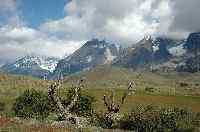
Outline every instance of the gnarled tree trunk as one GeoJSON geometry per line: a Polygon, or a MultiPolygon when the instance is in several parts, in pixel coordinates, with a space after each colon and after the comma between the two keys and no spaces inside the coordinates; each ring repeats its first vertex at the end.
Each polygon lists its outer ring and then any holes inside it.
{"type": "Polygon", "coordinates": [[[72,98],[73,98],[70,103],[67,107],[68,108],[64,108],[63,104],[62,104],[60,99],[57,94],[57,91],[61,86],[62,85],[60,80],[57,81],[50,85],[50,87],[48,89],[48,96],[50,101],[56,106],[58,115],[59,116],[63,119],[70,121],[72,123],[76,123],[76,117],[75,117],[70,113],[70,109],[73,108],[77,101],[79,96],[79,91],[81,87],[81,84],[83,80],[79,81],[75,87],[74,86],[75,92],[75,93],[72,98]]]}

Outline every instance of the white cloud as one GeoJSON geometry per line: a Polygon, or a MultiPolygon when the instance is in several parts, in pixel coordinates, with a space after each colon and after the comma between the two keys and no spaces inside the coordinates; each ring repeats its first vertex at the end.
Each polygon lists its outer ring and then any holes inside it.
{"type": "Polygon", "coordinates": [[[193,32],[200,31],[200,13],[200,7],[199,9],[200,4],[200,0],[171,0],[171,6],[173,13],[174,19],[171,25],[170,30],[174,31],[183,32],[193,32]]]}
{"type": "Polygon", "coordinates": [[[87,22],[86,23],[85,18],[80,18],[76,16],[68,16],[64,18],[59,20],[55,21],[48,22],[42,25],[40,28],[42,31],[52,35],[64,37],[65,39],[74,40],[82,40],[86,39],[90,32],[89,33],[89,28],[87,22]]]}
{"type": "MultiPolygon", "coordinates": [[[[200,17],[199,8],[200,0],[122,0],[73,0],[66,4],[64,8],[66,15],[64,18],[56,20],[51,20],[44,23],[37,29],[30,28],[24,25],[24,21],[21,20],[17,6],[16,0],[1,0],[0,5],[0,15],[5,13],[9,14],[8,23],[0,27],[0,52],[2,56],[9,58],[16,58],[16,56],[21,56],[28,53],[32,53],[41,55],[58,56],[62,56],[66,53],[68,54],[72,52],[83,44],[83,41],[88,40],[95,37],[99,38],[103,38],[122,44],[132,44],[144,37],[143,36],[148,34],[153,35],[162,35],[174,37],[181,37],[186,36],[189,32],[193,32],[199,30],[200,17]]],[[[0,57],[1,62],[2,57],[0,57]]]]}
{"type": "MultiPolygon", "coordinates": [[[[84,42],[82,38],[81,41],[70,39],[70,35],[68,38],[60,38],[60,36],[55,36],[52,34],[46,33],[41,31],[37,29],[31,28],[26,26],[24,21],[21,19],[19,14],[20,10],[18,8],[18,4],[20,3],[16,3],[16,0],[1,0],[0,5],[0,15],[4,16],[5,22],[0,24],[0,65],[5,63],[15,61],[17,57],[18,58],[22,57],[28,54],[32,54],[41,56],[45,56],[62,57],[67,54],[70,54],[80,47],[84,42]]],[[[78,27],[72,27],[69,22],[69,24],[67,28],[72,28],[71,32],[72,31],[78,27]]],[[[67,21],[71,21],[72,24],[74,19],[69,17],[67,21]]],[[[58,35],[60,31],[59,32],[54,34],[58,35]]],[[[50,27],[53,28],[55,27],[50,27]]]]}
{"type": "Polygon", "coordinates": [[[66,37],[78,40],[84,39],[91,39],[92,37],[105,38],[116,41],[116,42],[126,44],[131,44],[141,39],[144,35],[149,34],[153,35],[160,31],[161,33],[164,32],[166,25],[172,21],[165,21],[169,20],[171,13],[171,9],[168,4],[170,0],[143,0],[145,1],[137,0],[126,0],[128,1],[121,0],[115,1],[117,0],[100,0],[102,1],[96,0],[73,0],[65,6],[65,10],[67,15],[65,18],[58,20],[54,21],[50,21],[41,25],[41,30],[52,33],[59,33],[66,37]],[[166,23],[167,24],[162,24],[161,22],[166,23]],[[157,22],[159,19],[160,23],[157,22]]]}
{"type": "Polygon", "coordinates": [[[66,13],[76,15],[78,9],[77,5],[73,2],[71,2],[65,6],[64,9],[66,13]]]}
{"type": "Polygon", "coordinates": [[[20,26],[25,25],[25,22],[20,19],[20,13],[19,13],[17,0],[0,0],[0,16],[5,19],[4,22],[5,20],[4,24],[9,24],[15,26],[20,26]]]}
{"type": "Polygon", "coordinates": [[[67,14],[65,18],[59,20],[46,22],[41,26],[41,30],[53,33],[60,33],[68,38],[77,39],[90,39],[93,37],[106,38],[121,43],[126,43],[131,44],[137,41],[147,34],[156,35],[161,35],[173,37],[177,37],[181,38],[187,36],[189,32],[199,30],[199,24],[200,20],[198,4],[199,5],[199,0],[192,0],[190,1],[182,0],[125,0],[127,1],[121,0],[104,0],[73,0],[67,4],[64,9],[67,14]]]}
{"type": "Polygon", "coordinates": [[[25,27],[17,27],[9,26],[7,25],[0,28],[0,44],[1,42],[0,51],[1,55],[0,60],[5,62],[5,60],[10,61],[12,61],[19,57],[25,56],[25,55],[29,54],[33,54],[43,56],[48,56],[61,57],[66,54],[70,54],[78,48],[79,48],[82,43],[83,45],[83,42],[79,41],[73,41],[61,39],[59,39],[55,37],[48,36],[45,34],[41,32],[31,28],[25,27]]]}
{"type": "Polygon", "coordinates": [[[0,11],[7,12],[12,12],[16,11],[17,7],[16,9],[16,1],[14,0],[1,0],[0,5],[0,11]]]}

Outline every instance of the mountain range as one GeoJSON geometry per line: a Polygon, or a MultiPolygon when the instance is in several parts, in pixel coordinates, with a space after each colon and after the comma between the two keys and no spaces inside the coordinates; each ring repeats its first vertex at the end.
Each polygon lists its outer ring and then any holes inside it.
{"type": "Polygon", "coordinates": [[[187,39],[175,39],[164,37],[159,37],[153,38],[150,36],[145,37],[140,41],[125,48],[119,45],[110,43],[103,40],[93,39],[87,42],[81,47],[72,54],[60,60],[56,58],[50,57],[24,56],[26,57],[20,59],[13,63],[4,65],[0,69],[1,72],[12,74],[17,74],[30,75],[36,77],[43,78],[44,76],[48,76],[48,78],[55,78],[61,73],[66,76],[83,71],[88,70],[100,65],[110,65],[116,67],[122,67],[131,69],[136,70],[149,70],[153,71],[162,70],[167,71],[171,70],[181,72],[194,72],[200,70],[200,54],[200,33],[191,33],[187,39]]]}
{"type": "Polygon", "coordinates": [[[26,56],[22,58],[13,63],[8,64],[4,65],[0,68],[0,71],[4,73],[13,74],[30,75],[30,76],[42,78],[46,76],[50,73],[54,71],[57,65],[58,61],[58,59],[53,57],[46,57],[30,56],[26,56]]]}

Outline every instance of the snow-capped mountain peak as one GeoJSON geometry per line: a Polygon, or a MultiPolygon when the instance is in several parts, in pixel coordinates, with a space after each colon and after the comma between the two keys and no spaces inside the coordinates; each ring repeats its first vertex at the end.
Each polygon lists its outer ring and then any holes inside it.
{"type": "Polygon", "coordinates": [[[53,72],[55,69],[57,65],[58,62],[59,61],[52,58],[51,59],[47,58],[49,59],[46,59],[41,63],[40,68],[45,69],[43,70],[48,70],[49,72],[53,72]]]}
{"type": "Polygon", "coordinates": [[[58,60],[57,58],[49,57],[30,56],[29,56],[29,55],[24,57],[20,59],[19,59],[13,63],[10,63],[2,66],[0,70],[1,71],[4,73],[12,74],[27,75],[36,77],[43,78],[48,75],[52,72],[53,72],[57,65],[58,60]]]}
{"type": "Polygon", "coordinates": [[[46,70],[50,72],[53,72],[55,68],[57,65],[58,59],[50,57],[46,57],[30,56],[26,56],[16,61],[13,65],[17,68],[22,68],[27,69],[31,68],[35,66],[37,66],[44,70],[46,70]]]}

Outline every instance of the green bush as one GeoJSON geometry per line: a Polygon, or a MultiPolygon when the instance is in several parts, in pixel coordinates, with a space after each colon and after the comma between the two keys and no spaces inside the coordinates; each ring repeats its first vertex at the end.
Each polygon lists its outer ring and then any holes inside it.
{"type": "Polygon", "coordinates": [[[131,113],[113,115],[113,116],[117,116],[118,115],[119,119],[119,121],[116,120],[115,122],[109,118],[107,118],[106,113],[100,112],[102,113],[95,113],[91,116],[92,120],[91,119],[91,124],[95,124],[93,125],[100,127],[107,129],[111,129],[115,128],[116,129],[129,130],[137,132],[192,132],[199,129],[197,128],[200,126],[199,122],[200,118],[200,114],[193,113],[185,109],[175,108],[164,108],[154,107],[150,105],[148,106],[144,106],[136,107],[131,113]]]}
{"type": "Polygon", "coordinates": [[[155,88],[151,87],[146,87],[145,90],[147,92],[153,93],[155,90],[155,88]]]}
{"type": "Polygon", "coordinates": [[[37,91],[33,89],[29,90],[24,91],[24,93],[17,98],[16,99],[13,105],[13,110],[16,116],[26,118],[32,118],[34,117],[43,119],[48,116],[52,109],[52,106],[51,106],[49,101],[47,95],[40,91],[37,91]]]}
{"type": "MultiPolygon", "coordinates": [[[[81,91],[81,89],[78,93],[79,95],[78,99],[76,103],[72,109],[70,109],[71,112],[81,116],[90,116],[91,112],[93,111],[92,104],[95,100],[94,101],[94,97],[87,95],[83,95],[81,91]]],[[[73,96],[75,93],[74,89],[72,87],[68,92],[66,97],[64,97],[66,98],[62,100],[62,102],[66,108],[70,103],[72,99],[73,101],[73,96]]]]}
{"type": "Polygon", "coordinates": [[[100,112],[96,113],[93,113],[91,117],[91,122],[90,120],[91,124],[93,124],[98,127],[100,127],[106,129],[111,129],[112,127],[112,121],[108,118],[106,117],[106,113],[100,112]]]}
{"type": "Polygon", "coordinates": [[[0,111],[4,111],[5,107],[5,103],[1,101],[0,104],[0,111]]]}
{"type": "Polygon", "coordinates": [[[194,119],[191,113],[184,109],[174,108],[167,108],[163,109],[157,108],[150,108],[149,106],[147,107],[146,107],[141,110],[141,109],[128,114],[122,118],[119,125],[120,127],[120,129],[131,130],[139,132],[152,132],[156,131],[161,132],[168,132],[175,131],[179,132],[186,131],[194,131],[194,127],[195,128],[193,124],[194,119]]]}

